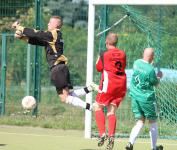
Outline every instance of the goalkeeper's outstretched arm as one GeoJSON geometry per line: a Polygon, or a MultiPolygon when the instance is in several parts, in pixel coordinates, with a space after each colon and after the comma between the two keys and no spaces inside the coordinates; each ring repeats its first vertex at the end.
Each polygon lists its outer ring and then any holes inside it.
{"type": "Polygon", "coordinates": [[[12,28],[16,30],[15,35],[14,34],[15,38],[16,38],[24,40],[33,45],[47,46],[46,45],[48,44],[46,43],[52,42],[54,38],[53,37],[53,33],[49,31],[37,30],[29,28],[24,27],[20,25],[18,21],[17,21],[12,24],[12,28]]]}

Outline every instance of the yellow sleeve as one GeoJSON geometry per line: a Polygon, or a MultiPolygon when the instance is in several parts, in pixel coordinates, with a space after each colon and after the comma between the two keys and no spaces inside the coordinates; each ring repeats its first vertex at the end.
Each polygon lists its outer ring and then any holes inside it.
{"type": "Polygon", "coordinates": [[[29,41],[29,38],[25,36],[23,36],[19,39],[24,41],[27,42],[29,41]]]}

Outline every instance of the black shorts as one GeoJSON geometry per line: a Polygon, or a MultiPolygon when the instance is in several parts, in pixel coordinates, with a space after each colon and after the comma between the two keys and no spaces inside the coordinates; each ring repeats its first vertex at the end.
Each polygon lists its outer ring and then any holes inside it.
{"type": "Polygon", "coordinates": [[[59,64],[55,66],[51,69],[51,80],[54,85],[56,88],[56,90],[58,94],[61,94],[63,89],[67,87],[70,89],[72,89],[72,87],[70,79],[70,75],[68,67],[64,64],[59,64]]]}

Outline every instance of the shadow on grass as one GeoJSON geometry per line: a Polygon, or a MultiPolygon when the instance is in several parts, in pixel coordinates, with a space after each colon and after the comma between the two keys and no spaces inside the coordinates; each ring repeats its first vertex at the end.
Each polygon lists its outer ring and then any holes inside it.
{"type": "Polygon", "coordinates": [[[0,144],[0,146],[6,146],[8,144],[0,144]]]}

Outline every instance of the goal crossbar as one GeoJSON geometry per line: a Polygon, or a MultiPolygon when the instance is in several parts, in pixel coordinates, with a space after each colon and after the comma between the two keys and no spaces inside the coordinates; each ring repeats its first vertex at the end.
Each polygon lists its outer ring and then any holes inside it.
{"type": "Polygon", "coordinates": [[[159,0],[161,1],[157,0],[142,0],[144,1],[140,0],[89,0],[89,4],[94,5],[121,5],[125,4],[132,5],[173,5],[177,4],[177,1],[175,0],[159,0]]]}

